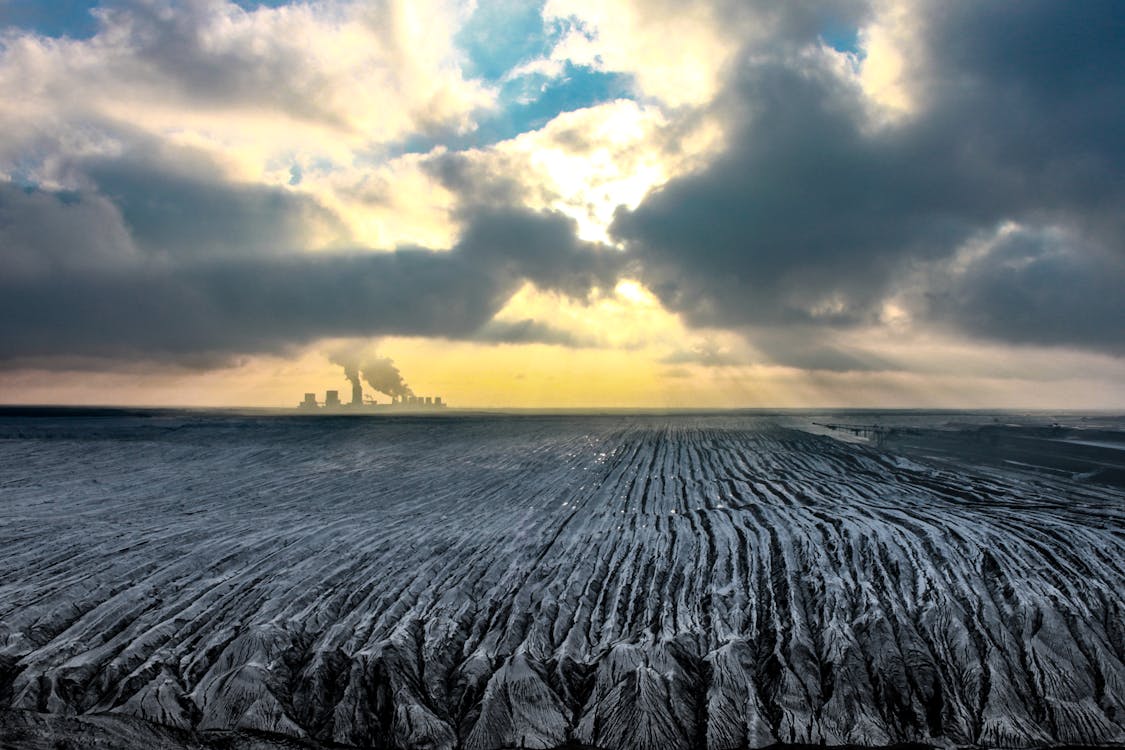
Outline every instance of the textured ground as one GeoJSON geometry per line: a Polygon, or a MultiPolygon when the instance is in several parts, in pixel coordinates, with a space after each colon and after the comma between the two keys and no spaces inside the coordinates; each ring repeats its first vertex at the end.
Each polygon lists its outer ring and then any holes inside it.
{"type": "Polygon", "coordinates": [[[759,417],[263,418],[169,416],[0,420],[0,707],[0,744],[106,728],[107,746],[186,746],[213,731],[265,732],[325,744],[444,748],[555,747],[571,741],[606,748],[737,748],[782,742],[879,745],[908,742],[1002,745],[1125,743],[1125,490],[997,467],[957,465],[786,428],[784,420],[759,417]]]}

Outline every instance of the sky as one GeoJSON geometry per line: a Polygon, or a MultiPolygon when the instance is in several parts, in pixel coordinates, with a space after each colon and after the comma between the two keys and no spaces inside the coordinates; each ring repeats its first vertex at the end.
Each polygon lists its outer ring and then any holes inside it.
{"type": "Polygon", "coordinates": [[[0,403],[295,407],[304,392],[349,388],[342,364],[392,361],[413,391],[465,407],[895,407],[1125,409],[1125,2],[1109,1],[729,0],[684,3],[667,0],[273,0],[0,0],[0,403]]]}

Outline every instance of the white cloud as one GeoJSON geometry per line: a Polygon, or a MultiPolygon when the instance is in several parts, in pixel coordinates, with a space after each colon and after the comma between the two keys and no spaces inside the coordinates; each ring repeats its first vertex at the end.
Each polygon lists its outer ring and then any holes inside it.
{"type": "Polygon", "coordinates": [[[548,0],[543,11],[544,19],[554,23],[570,23],[572,28],[552,51],[551,58],[606,71],[622,72],[634,76],[641,94],[673,107],[704,104],[714,96],[720,84],[721,74],[741,43],[736,37],[725,32],[723,20],[708,3],[644,3],[637,0],[609,3],[598,0],[548,0]]]}
{"type": "MultiPolygon", "coordinates": [[[[331,133],[351,145],[387,142],[433,126],[471,128],[471,112],[493,102],[492,91],[462,77],[452,37],[461,9],[442,0],[391,0],[377,4],[322,1],[248,11],[226,0],[195,0],[177,3],[135,0],[116,10],[99,10],[100,30],[91,40],[51,39],[8,31],[0,64],[0,88],[14,95],[19,87],[18,111],[40,104],[73,115],[95,113],[160,132],[193,128],[237,141],[248,140],[246,130],[258,137],[270,119],[291,131],[293,144],[310,135],[331,133]]],[[[281,134],[267,130],[266,141],[280,139],[281,134]]]]}
{"type": "MultiPolygon", "coordinates": [[[[203,153],[225,180],[283,187],[312,195],[325,204],[339,209],[353,197],[333,194],[341,181],[329,177],[335,170],[351,175],[350,185],[362,180],[355,173],[386,145],[429,131],[465,131],[474,127],[474,113],[495,107],[495,92],[483,83],[463,77],[454,35],[468,9],[456,0],[387,0],[378,3],[322,0],[246,10],[226,0],[130,0],[109,10],[98,8],[99,32],[90,39],[48,38],[10,28],[2,34],[0,46],[0,176],[53,189],[83,187],[81,161],[123,155],[144,142],[203,153]],[[294,165],[309,177],[288,188],[294,165]]],[[[369,219],[355,226],[357,239],[386,240],[388,231],[372,231],[369,219]]],[[[408,241],[426,233],[407,232],[408,241]]]]}
{"type": "Polygon", "coordinates": [[[689,126],[674,118],[669,118],[661,108],[623,99],[562,113],[540,128],[492,145],[461,153],[479,172],[518,183],[520,200],[530,208],[559,210],[576,220],[580,237],[589,241],[609,242],[607,229],[619,207],[635,207],[648,193],[669,179],[703,163],[717,151],[721,133],[711,120],[701,118],[689,126]]]}
{"type": "Polygon", "coordinates": [[[917,96],[910,85],[908,63],[912,53],[918,49],[918,10],[913,0],[882,0],[876,4],[877,11],[867,25],[859,31],[859,43],[863,54],[858,67],[858,78],[864,92],[872,102],[882,108],[882,119],[892,120],[910,113],[917,104],[917,96]]]}
{"type": "MultiPolygon", "coordinates": [[[[472,129],[474,114],[497,106],[495,89],[464,77],[455,38],[472,7],[458,0],[385,0],[376,3],[324,0],[246,10],[227,0],[129,0],[111,10],[99,10],[99,32],[90,39],[49,38],[9,29],[0,40],[0,177],[60,190],[88,187],[82,166],[88,160],[113,159],[155,142],[164,152],[199,153],[220,180],[271,186],[309,196],[341,217],[350,236],[317,233],[326,241],[385,247],[407,244],[447,247],[455,240],[454,198],[420,168],[421,156],[382,157],[388,146],[413,136],[472,129]]],[[[685,129],[670,138],[670,114],[659,106],[622,100],[564,113],[540,129],[470,153],[471,157],[512,175],[524,185],[527,205],[560,209],[578,220],[584,238],[603,240],[617,205],[635,206],[647,192],[714,150],[719,136],[713,123],[685,129]]],[[[719,39],[710,12],[643,14],[629,2],[611,7],[552,0],[544,17],[580,16],[597,25],[600,42],[624,45],[620,58],[592,48],[572,52],[588,62],[621,68],[635,55],[649,55],[666,68],[641,81],[660,102],[673,105],[705,98],[717,83],[719,39]],[[675,23],[679,62],[667,55],[665,35],[675,23]]],[[[508,73],[510,78],[560,75],[566,41],[552,59],[533,60],[508,73]]]]}

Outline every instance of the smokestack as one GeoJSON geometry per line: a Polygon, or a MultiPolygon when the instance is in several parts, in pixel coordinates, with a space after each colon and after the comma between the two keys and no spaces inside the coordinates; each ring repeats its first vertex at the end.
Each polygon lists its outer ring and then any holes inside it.
{"type": "Polygon", "coordinates": [[[392,402],[401,404],[418,403],[410,400],[413,392],[403,379],[401,374],[390,358],[373,355],[365,357],[360,351],[354,349],[340,351],[330,356],[331,361],[343,367],[347,378],[352,386],[352,405],[360,405],[363,399],[361,375],[373,391],[384,393],[392,398],[392,402]]]}
{"type": "Polygon", "coordinates": [[[352,388],[352,393],[351,406],[362,406],[362,387],[358,367],[351,363],[344,363],[343,366],[345,370],[345,377],[350,381],[352,388]]]}
{"type": "Polygon", "coordinates": [[[381,392],[396,399],[401,403],[409,403],[409,397],[413,395],[412,391],[402,378],[401,374],[391,359],[384,357],[371,357],[357,368],[362,372],[363,377],[373,390],[381,392]]]}

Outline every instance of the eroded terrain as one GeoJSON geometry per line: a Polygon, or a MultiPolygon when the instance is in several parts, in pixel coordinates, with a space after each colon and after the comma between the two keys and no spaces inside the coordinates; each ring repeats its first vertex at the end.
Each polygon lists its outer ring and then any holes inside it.
{"type": "Polygon", "coordinates": [[[0,419],[0,706],[0,740],[28,743],[105,728],[105,746],[194,746],[218,732],[236,732],[246,742],[449,748],[552,747],[573,743],[606,748],[741,748],[783,743],[1016,745],[1125,743],[1125,492],[1118,486],[1002,466],[970,465],[794,429],[789,420],[758,416],[495,417],[411,419],[246,417],[169,415],[0,419]]]}

